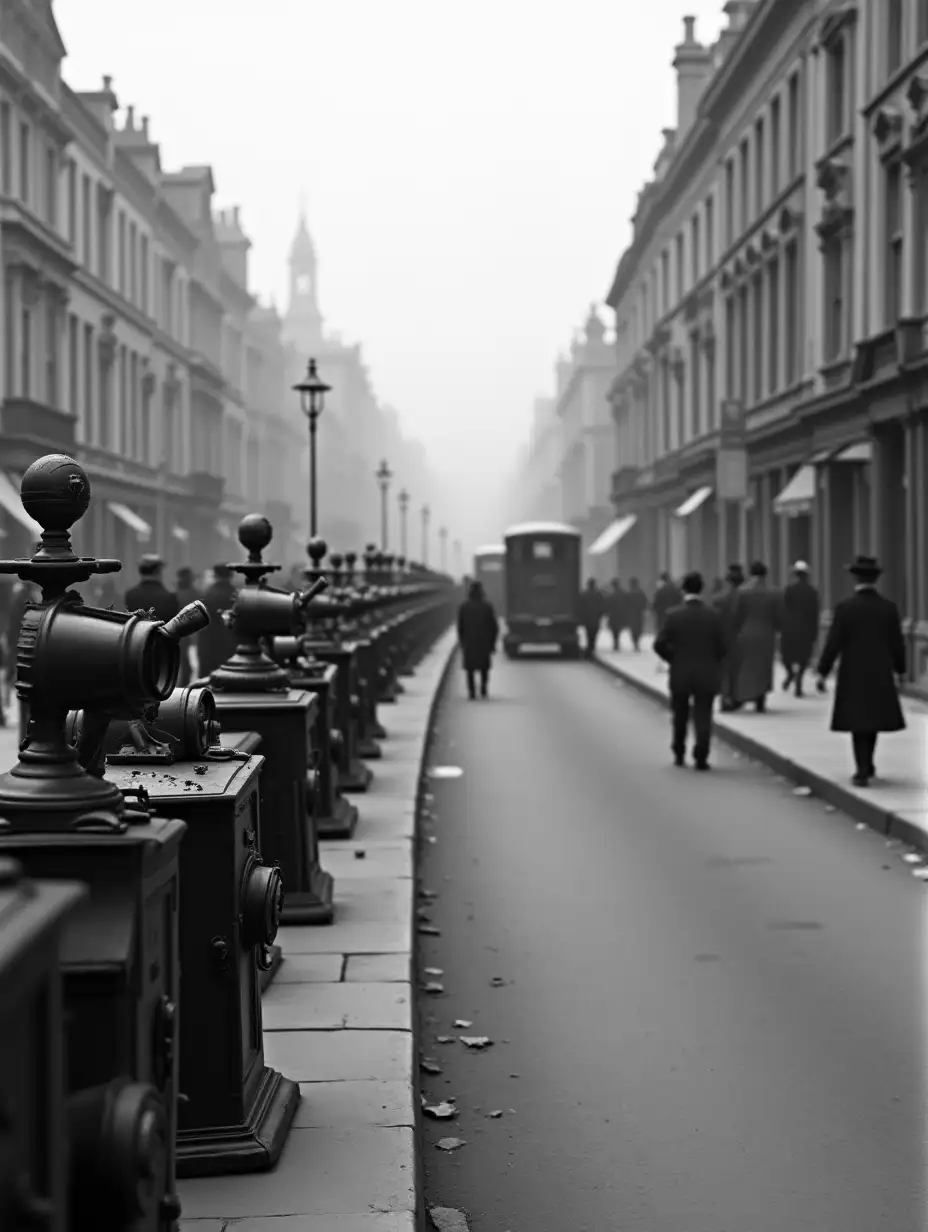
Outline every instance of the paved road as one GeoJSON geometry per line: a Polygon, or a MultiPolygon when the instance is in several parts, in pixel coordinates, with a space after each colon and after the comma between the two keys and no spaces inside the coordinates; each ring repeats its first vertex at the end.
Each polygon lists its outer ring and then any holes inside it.
{"type": "Polygon", "coordinates": [[[437,1058],[445,1072],[421,1078],[429,1100],[457,1097],[458,1121],[424,1124],[427,1203],[465,1210],[473,1232],[920,1232],[925,1229],[925,989],[926,887],[884,840],[793,790],[764,770],[719,749],[709,776],[669,766],[667,715],[588,664],[522,660],[498,665],[489,702],[465,701],[459,677],[443,708],[432,762],[463,767],[463,777],[436,781],[421,884],[438,892],[430,913],[442,936],[420,936],[420,965],[444,968],[445,996],[420,998],[423,1051],[437,1058]],[[488,1034],[495,1044],[481,1053],[434,1042],[436,1034],[488,1034]],[[448,1155],[433,1145],[443,1136],[461,1136],[468,1145],[448,1155]],[[457,1017],[474,1022],[468,1031],[451,1028],[457,1017]]]}

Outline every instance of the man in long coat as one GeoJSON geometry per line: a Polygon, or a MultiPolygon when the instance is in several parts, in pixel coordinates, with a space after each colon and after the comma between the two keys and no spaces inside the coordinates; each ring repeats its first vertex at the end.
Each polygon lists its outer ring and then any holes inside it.
{"type": "Polygon", "coordinates": [[[906,673],[906,650],[899,613],[894,603],[877,592],[876,584],[882,570],[874,557],[858,556],[848,570],[856,580],[855,594],[836,603],[828,634],[817,668],[819,690],[824,691],[825,681],[837,660],[838,670],[831,724],[831,731],[851,733],[856,771],[852,779],[856,786],[866,787],[875,775],[874,755],[879,733],[903,730],[906,725],[898,694],[898,683],[906,673]]]}
{"type": "Polygon", "coordinates": [[[126,611],[153,611],[155,619],[166,622],[174,617],[180,609],[176,595],[163,584],[162,577],[164,562],[157,554],[146,554],[140,559],[138,567],[140,578],[139,582],[127,591],[125,597],[126,611]]]}
{"type": "Polygon", "coordinates": [[[766,711],[766,699],[773,686],[773,670],[777,636],[782,626],[782,595],[767,586],[767,566],[756,560],[750,567],[750,582],[739,591],[733,610],[733,621],[737,662],[734,666],[733,702],[738,706],[752,701],[758,713],[766,711]]]}
{"type": "Polygon", "coordinates": [[[639,651],[640,647],[639,643],[643,632],[645,616],[648,604],[647,597],[641,587],[637,577],[631,577],[629,581],[629,588],[625,596],[626,625],[632,639],[634,650],[639,651]]]}
{"type": "Polygon", "coordinates": [[[793,686],[796,698],[803,696],[802,687],[803,676],[811,660],[819,629],[820,613],[819,591],[809,582],[808,565],[803,561],[797,561],[793,567],[794,581],[785,587],[783,598],[783,626],[780,639],[781,659],[787,671],[783,689],[788,690],[793,686]]]}
{"type": "Polygon", "coordinates": [[[499,632],[497,619],[491,603],[486,599],[482,584],[473,581],[468,588],[468,597],[459,607],[457,617],[457,632],[470,700],[476,698],[476,678],[479,674],[480,697],[486,698],[492,655],[495,650],[499,632]]]}
{"type": "Polygon", "coordinates": [[[201,678],[207,676],[225,663],[235,654],[237,638],[221,619],[221,613],[232,607],[237,593],[232,580],[233,572],[226,564],[215,565],[213,571],[214,579],[201,598],[210,615],[210,624],[198,632],[197,639],[198,668],[201,678]]]}
{"type": "Polygon", "coordinates": [[[620,649],[621,633],[627,626],[627,595],[618,578],[611,582],[610,590],[606,596],[605,603],[608,627],[612,635],[615,650],[620,649]]]}
{"type": "Polygon", "coordinates": [[[679,587],[674,583],[667,572],[662,572],[659,576],[659,583],[652,604],[655,620],[655,635],[660,633],[667,615],[671,609],[683,602],[683,594],[679,587]]]}
{"type": "Polygon", "coordinates": [[[725,579],[727,589],[716,595],[713,600],[713,606],[720,616],[727,650],[726,656],[722,667],[720,687],[722,711],[733,711],[739,707],[734,698],[734,688],[737,671],[737,659],[734,632],[734,611],[740,589],[745,583],[744,571],[740,563],[734,563],[729,566],[725,579]]]}
{"type": "Polygon", "coordinates": [[[579,612],[580,622],[585,632],[585,658],[592,658],[595,651],[597,635],[601,624],[604,611],[604,599],[595,580],[591,578],[587,582],[586,588],[581,592],[579,600],[579,612]]]}

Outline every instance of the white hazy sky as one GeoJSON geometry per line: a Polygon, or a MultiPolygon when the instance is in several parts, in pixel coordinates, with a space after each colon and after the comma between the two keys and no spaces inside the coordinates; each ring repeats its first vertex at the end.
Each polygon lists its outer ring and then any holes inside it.
{"type": "Polygon", "coordinates": [[[683,14],[697,16],[697,36],[711,41],[722,24],[721,0],[366,0],[168,0],[142,4],[116,0],[56,0],[56,14],[69,53],[63,71],[73,89],[93,89],[110,73],[120,102],[148,115],[166,167],[211,163],[220,206],[240,204],[252,247],[252,290],[285,301],[287,253],[303,193],[320,257],[321,302],[328,324],[349,339],[362,341],[379,395],[399,410],[405,429],[423,440],[435,465],[485,490],[496,486],[526,434],[533,396],[550,392],[553,361],[594,300],[602,300],[630,231],[628,219],[658,151],[660,129],[676,121],[672,50],[681,39],[683,14]]]}

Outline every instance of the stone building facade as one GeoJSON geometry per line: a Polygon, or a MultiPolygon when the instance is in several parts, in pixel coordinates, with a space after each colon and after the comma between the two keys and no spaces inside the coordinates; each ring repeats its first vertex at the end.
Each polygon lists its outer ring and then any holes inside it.
{"type": "Polygon", "coordinates": [[[875,552],[885,564],[884,587],[906,614],[914,680],[924,676],[928,642],[928,513],[925,509],[928,395],[925,321],[928,310],[928,77],[919,72],[928,51],[928,5],[910,0],[823,3],[810,0],[728,0],[728,25],[713,48],[699,45],[690,18],[676,53],[678,116],[638,201],[632,242],[620,260],[608,299],[616,314],[616,377],[610,392],[619,458],[612,489],[617,512],[637,519],[623,542],[625,570],[651,578],[659,568],[699,567],[713,576],[731,560],[762,557],[781,583],[798,557],[810,560],[828,610],[847,589],[845,565],[856,552],[875,552]]]}

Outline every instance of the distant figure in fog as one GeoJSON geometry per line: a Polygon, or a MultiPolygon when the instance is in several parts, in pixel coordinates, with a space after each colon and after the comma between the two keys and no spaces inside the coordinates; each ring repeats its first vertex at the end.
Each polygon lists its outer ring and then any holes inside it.
{"type": "Polygon", "coordinates": [[[661,631],[654,642],[654,650],[670,666],[669,685],[672,715],[672,751],[676,765],[682,767],[685,763],[687,729],[691,718],[694,730],[693,756],[695,768],[701,771],[709,770],[712,706],[721,684],[721,668],[727,650],[721,617],[717,611],[702,600],[703,578],[698,572],[691,572],[683,580],[683,603],[667,612],[661,631]]]}
{"type": "Polygon", "coordinates": [[[641,587],[637,577],[630,577],[629,582],[629,588],[625,595],[626,618],[626,626],[629,630],[635,652],[640,651],[640,640],[643,632],[645,616],[648,604],[647,597],[641,587]]]}
{"type": "Polygon", "coordinates": [[[179,612],[178,597],[166,588],[162,580],[164,561],[156,554],[146,554],[140,559],[138,568],[140,577],[140,581],[126,592],[125,603],[127,611],[153,611],[155,620],[168,621],[179,612]]]}
{"type": "Polygon", "coordinates": [[[476,698],[476,679],[479,675],[480,696],[486,699],[492,655],[495,651],[499,632],[498,623],[492,604],[486,599],[481,582],[472,582],[468,589],[468,596],[459,607],[457,617],[457,632],[470,700],[476,698]]]}
{"type": "Polygon", "coordinates": [[[660,633],[667,615],[671,609],[679,605],[683,600],[683,594],[679,587],[674,583],[667,571],[660,573],[652,605],[655,621],[655,635],[660,633]]]}
{"type": "Polygon", "coordinates": [[[720,616],[728,649],[725,662],[723,666],[720,690],[721,696],[721,710],[732,711],[739,707],[734,698],[735,679],[737,674],[737,650],[734,634],[734,612],[739,592],[745,581],[744,569],[739,562],[729,565],[725,581],[727,588],[721,591],[713,600],[713,605],[720,616]]]}
{"type": "Polygon", "coordinates": [[[783,627],[780,639],[781,659],[787,671],[783,689],[788,690],[793,686],[796,698],[803,697],[802,687],[803,676],[809,665],[819,632],[820,606],[818,590],[810,583],[808,565],[803,561],[797,561],[793,567],[794,581],[786,586],[783,596],[783,627]]]}
{"type": "Polygon", "coordinates": [[[752,701],[758,714],[766,711],[766,699],[773,686],[773,671],[777,635],[782,627],[782,596],[767,586],[767,567],[763,562],[755,561],[750,566],[750,582],[740,589],[733,607],[733,619],[737,662],[734,666],[734,685],[733,700],[736,707],[752,701]]]}
{"type": "Polygon", "coordinates": [[[205,677],[228,661],[234,655],[237,644],[236,636],[221,619],[221,613],[232,607],[237,591],[232,581],[233,572],[227,564],[219,564],[213,567],[214,579],[202,596],[202,600],[210,616],[210,624],[197,634],[197,650],[200,676],[205,677]]]}
{"type": "Polygon", "coordinates": [[[585,633],[585,657],[591,659],[595,651],[597,637],[604,613],[604,598],[597,586],[595,579],[589,578],[586,587],[580,594],[579,603],[579,619],[585,633]]]}
{"type": "Polygon", "coordinates": [[[615,650],[619,650],[622,630],[627,627],[627,594],[618,578],[612,580],[605,602],[608,627],[612,635],[615,650]]]}
{"type": "Polygon", "coordinates": [[[906,673],[906,650],[899,613],[895,603],[878,593],[875,585],[882,571],[875,557],[858,556],[848,570],[856,580],[855,594],[838,602],[835,607],[827,638],[817,666],[818,688],[824,692],[826,678],[838,661],[838,672],[830,730],[851,733],[856,771],[852,779],[856,786],[867,787],[876,773],[874,761],[878,733],[904,730],[906,725],[898,694],[898,687],[906,673]]]}
{"type": "MultiPolygon", "coordinates": [[[[176,595],[180,609],[203,597],[195,585],[193,570],[188,567],[183,567],[177,570],[176,581],[176,595]]],[[[191,660],[191,649],[188,638],[180,643],[181,659],[177,687],[187,687],[193,678],[193,672],[191,660]]]]}

